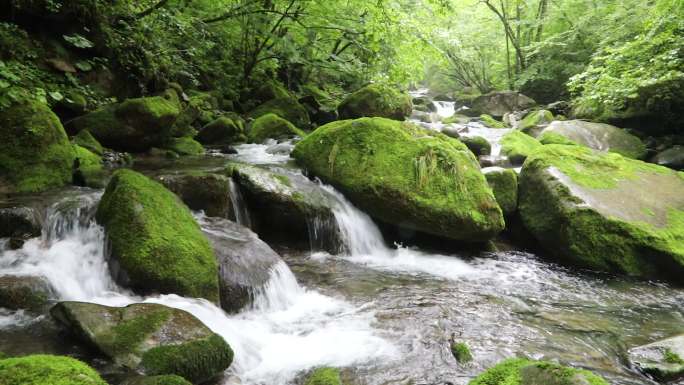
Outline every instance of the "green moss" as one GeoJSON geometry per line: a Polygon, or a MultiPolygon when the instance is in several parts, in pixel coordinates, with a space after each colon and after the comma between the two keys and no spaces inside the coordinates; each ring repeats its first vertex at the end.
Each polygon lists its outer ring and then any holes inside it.
{"type": "Polygon", "coordinates": [[[180,376],[174,375],[159,375],[157,376],[140,376],[130,380],[126,381],[120,385],[191,385],[193,384],[180,376]]]}
{"type": "Polygon", "coordinates": [[[267,138],[277,139],[290,137],[294,136],[305,137],[306,133],[296,127],[291,123],[275,114],[269,113],[258,118],[253,122],[247,136],[249,141],[253,143],[263,143],[267,138]]]}
{"type": "Polygon", "coordinates": [[[112,248],[112,252],[129,278],[133,287],[145,291],[154,291],[206,298],[213,301],[218,300],[218,269],[213,250],[189,211],[174,194],[159,184],[138,173],[128,170],[119,170],[113,176],[100,202],[97,212],[97,221],[105,226],[112,248]]]}
{"type": "Polygon", "coordinates": [[[547,131],[542,133],[537,139],[538,141],[544,145],[554,144],[569,145],[579,145],[579,144],[569,139],[564,136],[554,132],[547,131]]]}
{"type": "Polygon", "coordinates": [[[200,143],[189,137],[182,137],[180,138],[172,138],[167,148],[168,149],[173,151],[180,155],[200,155],[204,153],[204,147],[200,143]]]}
{"type": "Polygon", "coordinates": [[[589,371],[567,367],[555,363],[540,361],[534,361],[526,359],[509,359],[501,362],[483,373],[470,382],[469,385],[528,385],[533,384],[556,385],[571,385],[582,383],[593,385],[608,385],[607,381],[589,371]]]}
{"type": "Polygon", "coordinates": [[[309,375],[304,385],[342,385],[339,369],[335,368],[327,367],[323,367],[315,370],[309,375]]]}
{"type": "Polygon", "coordinates": [[[290,122],[296,126],[305,128],[310,126],[310,121],[307,110],[293,97],[289,97],[285,98],[278,98],[267,101],[256,108],[249,113],[249,117],[256,119],[268,114],[274,114],[290,122]]]}
{"type": "Polygon", "coordinates": [[[502,122],[497,120],[490,115],[485,114],[481,114],[483,115],[480,115],[480,119],[484,124],[486,126],[492,128],[507,128],[506,124],[502,122]]]}
{"type": "Polygon", "coordinates": [[[108,355],[115,356],[132,351],[139,352],[140,345],[148,336],[158,330],[171,316],[171,310],[160,307],[149,312],[128,320],[122,321],[100,337],[100,344],[108,347],[108,355]]]}
{"type": "Polygon", "coordinates": [[[90,151],[95,154],[100,156],[104,153],[104,149],[98,141],[92,136],[88,130],[83,130],[73,137],[72,142],[90,151]]]}
{"type": "Polygon", "coordinates": [[[469,385],[520,385],[521,383],[520,369],[534,362],[526,359],[509,359],[503,361],[481,374],[470,382],[469,385]]]}
{"type": "Polygon", "coordinates": [[[517,128],[518,129],[523,131],[534,127],[538,125],[547,124],[554,120],[554,116],[550,111],[546,110],[538,110],[530,113],[526,115],[524,119],[520,122],[517,128]]]}
{"type": "Polygon", "coordinates": [[[466,363],[472,361],[473,357],[469,348],[466,343],[460,342],[455,342],[450,345],[451,352],[455,359],[460,363],[466,363]]]}
{"type": "Polygon", "coordinates": [[[477,156],[484,155],[489,155],[491,152],[491,144],[484,138],[480,136],[469,137],[463,136],[458,139],[462,142],[477,156]]]}
{"type": "Polygon", "coordinates": [[[62,186],[71,182],[74,157],[74,151],[58,118],[46,105],[36,102],[21,105],[16,104],[0,112],[0,187],[3,179],[10,185],[9,190],[19,192],[36,192],[62,186]]]}
{"type": "Polygon", "coordinates": [[[243,131],[243,127],[234,119],[224,116],[223,116],[205,125],[200,131],[197,137],[200,143],[209,144],[231,144],[237,142],[242,142],[246,140],[243,131]]]}
{"type": "Polygon", "coordinates": [[[442,120],[442,123],[447,124],[464,124],[468,123],[471,119],[471,118],[464,115],[456,114],[455,114],[450,117],[446,118],[442,120]]]}
{"type": "Polygon", "coordinates": [[[234,355],[232,350],[222,337],[216,334],[204,339],[178,345],[170,345],[153,348],[143,354],[141,365],[147,374],[173,374],[181,376],[195,384],[209,380],[207,373],[216,374],[223,372],[231,363],[234,355]]]}
{"type": "Polygon", "coordinates": [[[102,169],[102,158],[89,150],[79,145],[74,144],[73,147],[76,160],[78,158],[79,168],[86,169],[102,169]]]}
{"type": "Polygon", "coordinates": [[[501,153],[509,158],[510,161],[515,164],[520,164],[531,154],[541,147],[541,143],[532,137],[519,131],[512,131],[504,136],[501,140],[501,153]]]}
{"type": "Polygon", "coordinates": [[[279,181],[281,183],[286,186],[291,187],[292,185],[290,180],[287,176],[279,174],[274,174],[273,177],[279,181]]]}
{"type": "Polygon", "coordinates": [[[0,383],[4,385],[108,385],[100,377],[96,371],[85,364],[73,358],[47,355],[31,355],[29,356],[10,358],[0,360],[0,383]]]}
{"type": "Polygon", "coordinates": [[[684,365],[684,360],[676,353],[671,350],[671,349],[667,348],[663,353],[663,360],[667,363],[684,365]]]}
{"type": "Polygon", "coordinates": [[[446,237],[474,242],[489,239],[503,228],[502,214],[481,172],[475,156],[460,142],[439,133],[423,130],[412,124],[381,118],[363,118],[355,120],[339,121],[320,127],[296,145],[293,155],[297,161],[315,175],[337,186],[356,204],[373,216],[383,221],[446,237]]]}
{"type": "Polygon", "coordinates": [[[398,90],[391,86],[385,84],[375,83],[364,87],[351,94],[341,102],[338,108],[339,115],[341,119],[352,119],[364,117],[382,117],[391,119],[402,120],[411,114],[412,110],[412,104],[409,95],[398,90]]]}
{"type": "Polygon", "coordinates": [[[495,170],[485,173],[486,179],[493,191],[496,199],[505,216],[510,216],[517,210],[518,192],[518,180],[517,175],[513,169],[501,169],[499,170],[495,170]]]}

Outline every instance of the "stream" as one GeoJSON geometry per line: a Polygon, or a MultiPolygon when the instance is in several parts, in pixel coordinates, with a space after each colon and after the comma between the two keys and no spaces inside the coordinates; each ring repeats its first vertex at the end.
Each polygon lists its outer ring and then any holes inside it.
{"type": "MultiPolygon", "coordinates": [[[[20,250],[0,250],[0,274],[46,276],[61,300],[88,301],[117,307],[136,302],[154,302],[188,311],[226,339],[235,351],[235,360],[219,384],[270,385],[298,383],[307,369],[324,365],[343,368],[343,377],[353,384],[464,384],[488,367],[505,358],[518,355],[555,360],[596,371],[616,385],[651,383],[630,368],[625,358],[627,348],[684,332],[684,291],[659,282],[636,281],[622,277],[570,270],[523,251],[483,252],[473,257],[457,254],[443,255],[400,245],[388,245],[369,216],[357,209],[332,187],[320,184],[321,192],[333,198],[335,220],[344,251],[338,254],[296,250],[274,245],[286,261],[273,268],[268,284],[259,290],[253,307],[233,316],[206,301],[171,295],[139,297],[118,286],[111,278],[105,257],[105,237],[103,229],[94,222],[93,215],[102,191],[74,188],[58,193],[45,209],[43,235],[26,242],[20,250]],[[448,349],[451,336],[470,345],[475,361],[467,365],[458,365],[448,349]]],[[[64,342],[44,316],[34,318],[22,312],[0,311],[0,351],[10,354],[46,353],[71,353],[96,362],[90,354],[64,342]]],[[[293,145],[273,142],[265,145],[237,145],[238,154],[226,158],[268,167],[280,167],[299,174],[288,155],[293,145]]],[[[232,203],[240,221],[249,226],[249,214],[236,193],[232,203]]],[[[226,157],[215,156],[204,160],[213,164],[225,163],[226,157]]],[[[200,225],[203,214],[196,213],[200,225]]]]}

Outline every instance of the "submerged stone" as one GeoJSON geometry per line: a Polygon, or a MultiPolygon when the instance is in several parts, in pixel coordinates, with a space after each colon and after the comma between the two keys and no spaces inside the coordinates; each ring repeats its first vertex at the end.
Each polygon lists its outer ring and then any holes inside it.
{"type": "Polygon", "coordinates": [[[87,344],[95,347],[118,365],[149,375],[178,375],[194,383],[200,383],[210,379],[221,373],[230,366],[233,358],[233,351],[222,337],[214,333],[190,313],[177,309],[151,303],[139,303],[121,307],[112,307],[90,303],[78,302],[60,302],[51,309],[51,314],[57,321],[87,344]]]}
{"type": "Polygon", "coordinates": [[[614,126],[602,123],[597,123],[578,120],[569,120],[565,121],[554,121],[540,133],[541,136],[550,133],[562,136],[572,142],[597,150],[614,152],[630,158],[639,159],[643,158],[646,154],[646,148],[640,139],[624,130],[614,126]]]}
{"type": "Polygon", "coordinates": [[[355,120],[339,121],[320,127],[297,144],[293,152],[294,159],[311,173],[336,186],[357,206],[375,218],[392,225],[448,238],[470,242],[485,241],[493,237],[503,229],[503,216],[473,154],[461,142],[436,132],[422,129],[412,124],[381,118],[363,118],[355,120]]]}
{"type": "Polygon", "coordinates": [[[398,90],[390,86],[382,84],[371,84],[356,91],[343,100],[338,107],[340,119],[354,119],[364,117],[380,117],[398,120],[402,120],[411,115],[412,109],[412,104],[409,95],[398,90]]]}
{"type": "Polygon", "coordinates": [[[684,270],[684,194],[684,175],[663,167],[623,157],[618,154],[598,152],[582,146],[546,145],[534,153],[524,164],[520,178],[520,193],[519,210],[525,226],[542,244],[556,255],[576,264],[593,269],[619,272],[642,277],[667,276],[681,283],[684,270]]]}
{"type": "Polygon", "coordinates": [[[675,380],[684,376],[684,335],[680,335],[672,337],[641,346],[630,349],[628,353],[630,361],[637,369],[650,376],[661,381],[670,381],[675,380]]]}
{"type": "Polygon", "coordinates": [[[607,381],[601,377],[589,371],[564,366],[554,363],[542,361],[536,361],[525,359],[507,359],[487,370],[471,381],[470,380],[469,385],[608,385],[607,381]]]}
{"type": "Polygon", "coordinates": [[[96,371],[84,363],[73,358],[63,356],[43,355],[28,355],[28,356],[0,359],[0,380],[2,384],[13,385],[108,385],[96,371]]]}

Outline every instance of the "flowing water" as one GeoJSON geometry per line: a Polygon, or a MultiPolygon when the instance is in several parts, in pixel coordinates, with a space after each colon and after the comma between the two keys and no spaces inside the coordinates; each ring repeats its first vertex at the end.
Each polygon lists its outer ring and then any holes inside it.
{"type": "MultiPolygon", "coordinates": [[[[253,307],[232,316],[206,301],[170,295],[139,297],[118,286],[110,277],[105,257],[105,234],[92,218],[101,191],[81,191],[48,207],[42,237],[28,241],[21,249],[0,251],[0,274],[42,275],[54,286],[59,299],[87,301],[116,306],[139,302],[155,302],[189,311],[229,342],[237,355],[221,384],[286,384],[298,381],[298,375],[316,366],[329,365],[344,368],[343,375],[355,384],[466,384],[468,380],[503,358],[519,355],[556,360],[594,370],[608,377],[613,384],[644,384],[649,382],[629,368],[624,355],[629,347],[684,332],[684,291],[660,284],[569,270],[523,252],[483,253],[474,257],[440,254],[398,245],[388,245],[369,216],[357,209],[332,187],[320,185],[321,192],[333,198],[336,229],[320,228],[320,232],[335,231],[343,247],[339,254],[278,248],[286,261],[272,269],[270,281],[259,291],[253,307]],[[457,365],[448,349],[450,337],[467,342],[476,358],[473,364],[457,365]]],[[[42,321],[21,312],[0,311],[0,350],[16,355],[38,349],[12,340],[33,323],[42,321]]],[[[236,157],[249,158],[255,163],[281,165],[287,161],[266,150],[274,144],[245,146],[236,157]]]]}

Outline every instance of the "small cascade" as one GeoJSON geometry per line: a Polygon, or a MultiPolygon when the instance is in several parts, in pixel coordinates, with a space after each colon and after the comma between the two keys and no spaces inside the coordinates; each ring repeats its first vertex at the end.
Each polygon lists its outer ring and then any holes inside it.
{"type": "Polygon", "coordinates": [[[249,211],[244,201],[239,185],[230,177],[229,182],[230,199],[233,211],[235,218],[235,222],[246,227],[251,228],[252,225],[249,211]]]}
{"type": "Polygon", "coordinates": [[[455,112],[455,102],[441,101],[434,101],[433,103],[435,106],[437,115],[441,118],[447,118],[453,116],[455,112]]]}

